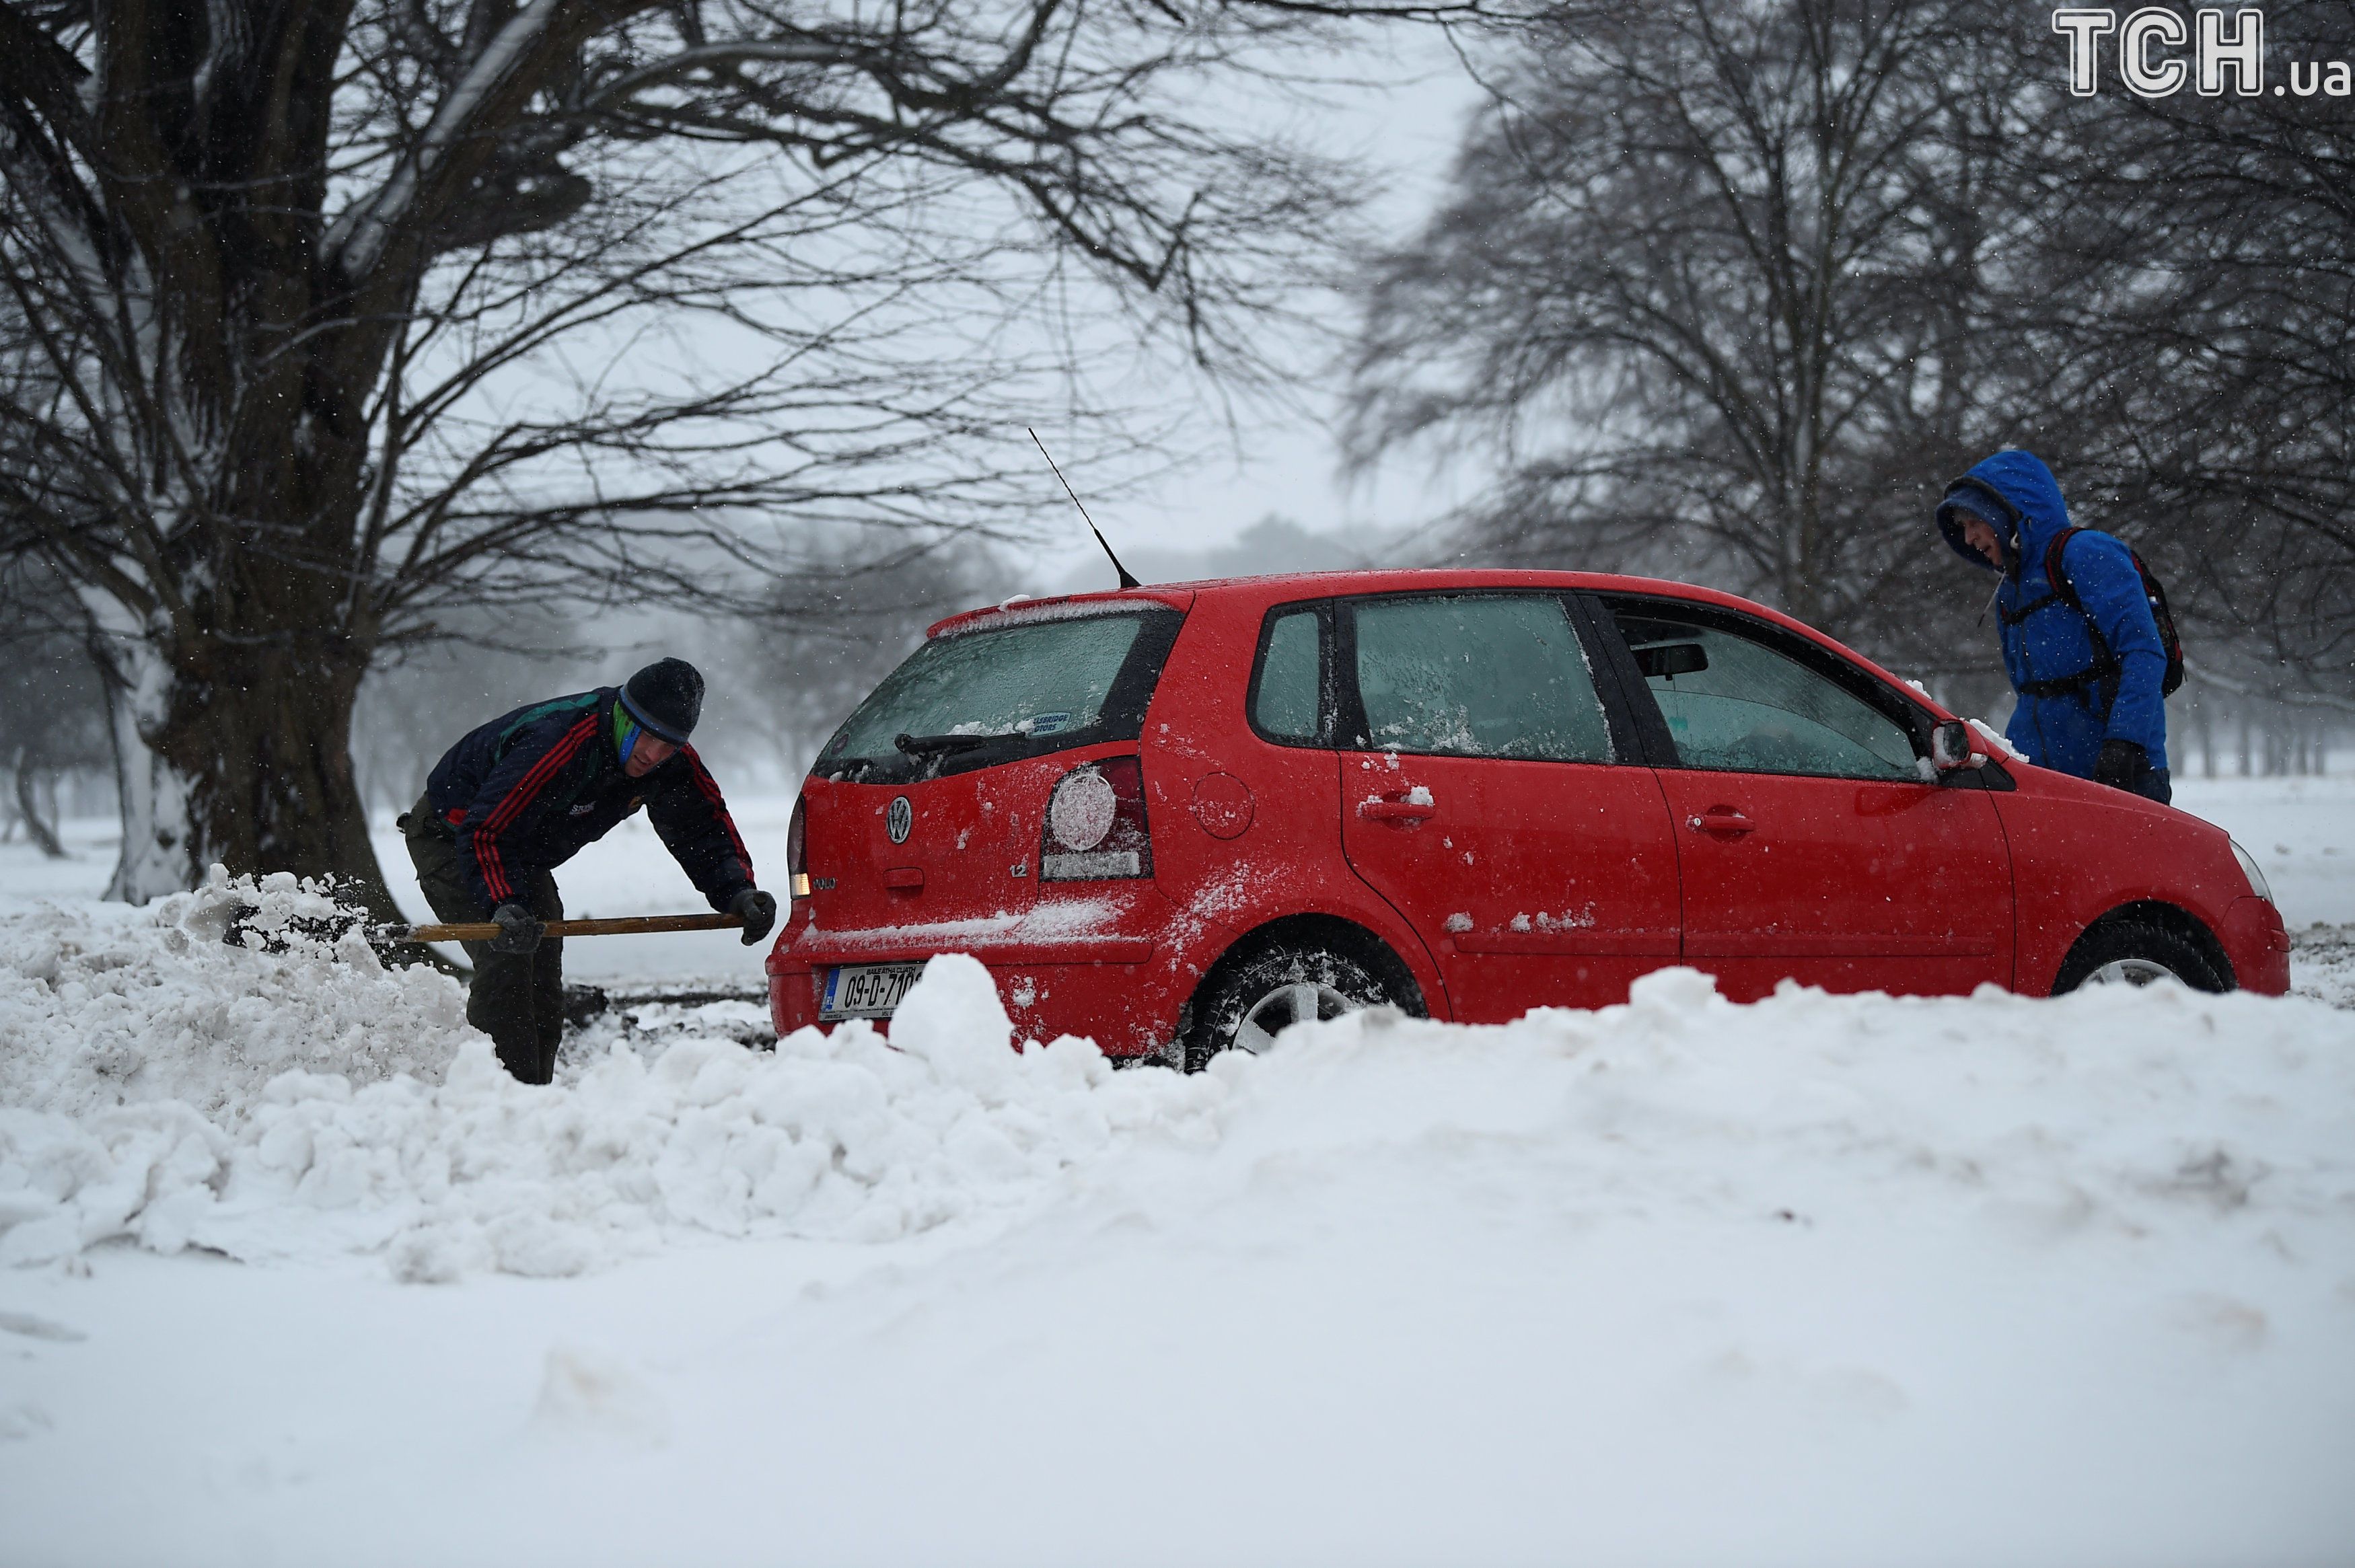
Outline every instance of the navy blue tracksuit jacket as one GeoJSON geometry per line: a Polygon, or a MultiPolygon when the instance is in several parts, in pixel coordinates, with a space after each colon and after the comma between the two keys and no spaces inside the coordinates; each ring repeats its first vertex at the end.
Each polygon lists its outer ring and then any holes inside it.
{"type": "Polygon", "coordinates": [[[519,708],[465,735],[446,753],[429,776],[425,795],[432,810],[454,829],[466,885],[486,912],[522,895],[518,890],[533,872],[554,869],[644,805],[658,835],[715,911],[724,911],[736,893],[753,885],[751,863],[716,782],[689,746],[642,778],[633,779],[623,771],[614,736],[619,687],[604,687],[519,708]]]}
{"type": "MultiPolygon", "coordinates": [[[[2118,738],[2140,744],[2153,769],[2169,768],[2162,687],[2167,655],[2128,546],[2107,533],[2087,531],[2070,539],[2062,564],[2085,610],[2082,615],[2062,599],[2046,577],[2045,556],[2051,541],[2071,525],[2063,496],[2049,468],[2031,453],[2014,449],[1995,453],[1968,471],[1998,490],[2022,514],[2018,528],[2002,520],[2016,558],[1998,590],[2004,663],[2019,700],[2007,726],[2007,738],[2037,765],[2089,779],[2105,739],[2118,738]],[[2075,690],[2041,695],[2024,689],[2035,683],[2067,681],[2094,670],[2097,661],[2094,625],[2119,663],[2115,683],[2089,682],[2075,690]]],[[[1994,568],[1964,542],[1959,527],[1942,520],[1943,532],[1956,553],[1980,568],[1994,568]]]]}

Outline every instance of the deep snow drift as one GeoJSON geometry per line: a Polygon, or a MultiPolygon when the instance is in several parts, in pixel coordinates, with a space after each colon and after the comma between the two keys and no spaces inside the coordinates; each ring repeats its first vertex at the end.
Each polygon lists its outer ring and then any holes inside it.
{"type": "MultiPolygon", "coordinates": [[[[247,1261],[386,1250],[398,1278],[436,1281],[484,1267],[537,1276],[574,1274],[690,1232],[885,1241],[1027,1198],[1050,1179],[1136,1139],[1214,1145],[1237,1086],[1261,1083],[1240,1061],[1203,1078],[1113,1069],[1089,1042],[1067,1039],[1017,1051],[987,972],[961,955],[934,960],[888,1043],[864,1023],[797,1033],[766,1053],[739,1044],[751,1003],[645,1010],[628,1033],[575,1044],[553,1093],[514,1083],[464,1020],[459,984],[427,968],[385,969],[327,899],[282,878],[227,880],[111,920],[67,908],[0,919],[0,1264],[45,1263],[118,1237],[168,1254],[192,1245],[247,1261]]],[[[1383,1118],[1495,1105],[1516,1122],[1536,1107],[1483,1077],[1543,1076],[1577,1063],[1529,1131],[1602,1153],[1594,1174],[1631,1179],[1655,1134],[1664,1157],[1643,1169],[1647,1189],[1754,1158],[1759,1180],[1829,1148],[1889,1172],[1919,1161],[1992,1194],[2067,1193],[2124,1210],[2184,1192],[2237,1209],[2261,1180],[2275,1201],[2319,1214],[2355,1195],[2355,1018],[2308,1006],[2167,991],[2033,1002],[1992,991],[1964,1001],[1828,997],[1792,987],[1759,1009],[1731,1008],[1701,975],[1677,969],[1646,980],[1628,1008],[1539,1013],[1500,1033],[1382,1019],[1342,1027],[1321,1049],[1427,1059],[1431,1080],[1383,1118]]],[[[1346,1068],[1315,1097],[1357,1091],[1346,1068]]]]}
{"type": "Polygon", "coordinates": [[[399,1278],[440,1281],[479,1267],[535,1276],[570,1275],[687,1232],[890,1240],[1008,1200],[1138,1127],[1199,1118],[1215,1086],[1160,1074],[1115,1075],[1092,1044],[1070,1039],[1017,1054],[991,980],[970,958],[943,959],[898,1021],[896,1050],[867,1025],[796,1033],[771,1053],[748,1050],[736,1036],[751,1004],[644,1010],[627,1037],[572,1049],[555,1093],[516,1084],[464,1021],[458,983],[425,967],[387,971],[356,931],[316,933],[339,912],[287,877],[232,883],[218,873],[211,886],[116,919],[67,909],[0,917],[0,1265],[48,1262],[118,1237],[168,1254],[192,1245],[246,1261],[385,1249],[399,1278]]]}
{"type": "Polygon", "coordinates": [[[225,945],[223,887],[134,912],[80,903],[0,918],[0,1559],[33,1562],[1327,1562],[2257,1563],[2342,1561],[2355,1521],[2355,1015],[2309,1001],[2112,990],[2054,1001],[1784,995],[1736,1008],[1689,969],[1652,976],[1626,1006],[1467,1029],[1371,1014],[1293,1032],[1264,1059],[1222,1058],[1204,1075],[1113,1070],[1082,1041],[1018,1052],[977,965],[937,959],[906,1003],[894,1048],[856,1025],[747,1051],[749,1004],[647,1008],[583,1040],[550,1090],[506,1081],[437,974],[389,973],[288,923],[316,907],[285,886],[251,895],[278,939],[225,945]]]}

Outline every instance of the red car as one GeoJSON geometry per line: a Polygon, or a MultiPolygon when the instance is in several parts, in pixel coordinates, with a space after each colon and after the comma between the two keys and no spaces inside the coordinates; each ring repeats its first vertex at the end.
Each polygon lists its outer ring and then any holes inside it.
{"type": "Polygon", "coordinates": [[[1709,970],[1730,998],[1756,999],[1785,978],[1835,991],[1945,994],[1990,984],[2033,995],[2167,974],[2203,990],[2286,991],[2288,939],[2255,864],[2217,827],[2136,796],[1976,751],[1969,727],[1873,663],[1776,611],[1710,589],[1633,577],[1518,571],[1399,571],[1255,577],[1014,603],[944,620],[833,736],[806,781],[791,832],[792,912],[766,964],[778,1031],[853,1017],[886,1019],[930,955],[967,951],[991,969],[1020,1036],[1092,1035],[1110,1055],[1200,1063],[1226,1047],[1257,1048],[1288,1022],[1380,1002],[1442,1020],[1502,1022],[1538,1007],[1622,1002],[1636,976],[1675,963],[1709,970]]]}

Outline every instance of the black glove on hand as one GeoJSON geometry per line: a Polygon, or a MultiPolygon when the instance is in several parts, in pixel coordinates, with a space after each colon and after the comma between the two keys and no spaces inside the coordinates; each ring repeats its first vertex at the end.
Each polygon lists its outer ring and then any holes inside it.
{"type": "Polygon", "coordinates": [[[2134,791],[2148,770],[2147,754],[2142,745],[2124,739],[2113,738],[2104,741],[2094,768],[2094,780],[2123,790],[2134,791]]]}
{"type": "Polygon", "coordinates": [[[534,951],[544,937],[545,925],[523,905],[510,902],[499,905],[493,914],[493,921],[499,927],[499,934],[489,943],[492,952],[509,955],[525,955],[534,951]]]}
{"type": "Polygon", "coordinates": [[[776,899],[770,894],[749,885],[737,893],[730,904],[729,913],[740,916],[743,922],[742,945],[751,946],[762,939],[773,927],[777,907],[776,899]]]}

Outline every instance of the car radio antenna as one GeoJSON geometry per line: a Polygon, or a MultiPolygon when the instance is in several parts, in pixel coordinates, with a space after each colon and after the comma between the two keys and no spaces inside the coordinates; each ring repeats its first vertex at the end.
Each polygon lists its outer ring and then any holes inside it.
{"type": "Polygon", "coordinates": [[[1124,589],[1140,587],[1141,583],[1120,561],[1076,494],[1033,429],[1027,426],[1025,432],[1028,433],[1086,523],[1115,570],[1119,587],[1124,589]]]}

